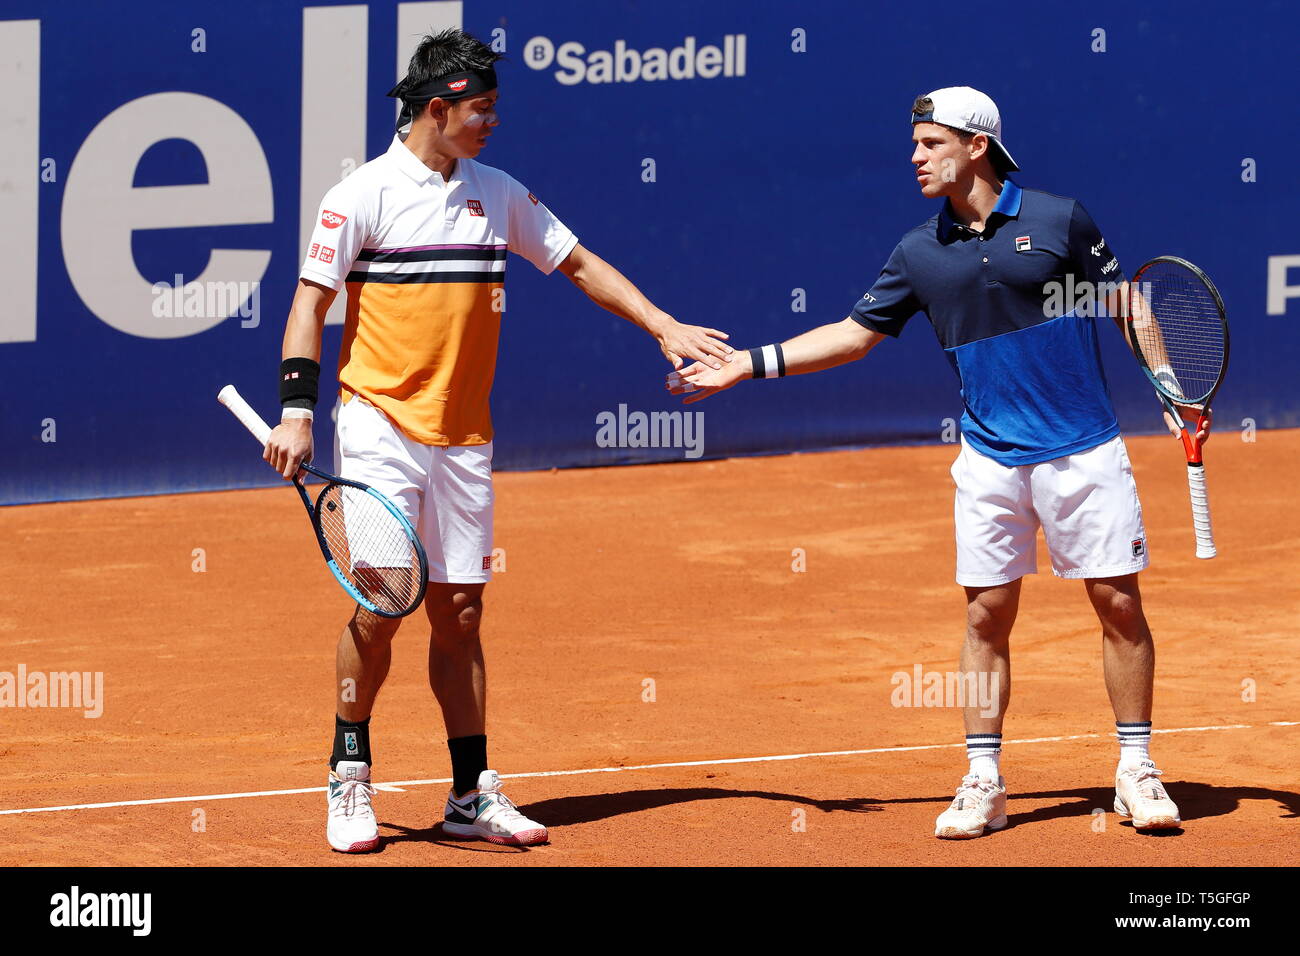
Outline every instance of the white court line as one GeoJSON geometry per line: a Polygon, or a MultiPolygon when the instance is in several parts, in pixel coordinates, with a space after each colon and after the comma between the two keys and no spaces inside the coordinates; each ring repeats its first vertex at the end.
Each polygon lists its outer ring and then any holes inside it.
{"type": "MultiPolygon", "coordinates": [[[[905,746],[736,758],[727,758],[596,768],[502,774],[502,779],[514,779],[626,772],[631,771],[785,761],[815,758],[965,748],[965,742],[955,743],[905,746]]],[[[59,806],[0,810],[1,815],[197,802],[326,792],[326,786],[290,789],[159,798],[59,806]]],[[[1110,737],[1110,734],[1089,733],[1004,741],[1003,745],[1069,741],[1110,737]]],[[[399,790],[403,787],[448,784],[453,778],[438,778],[400,781],[373,784],[379,790],[399,790]]],[[[1188,733],[1242,729],[1255,729],[1253,725],[1214,725],[1208,726],[1152,730],[1158,734],[1188,733]]],[[[1273,721],[1268,726],[1300,726],[1300,722],[1273,721]]]]}

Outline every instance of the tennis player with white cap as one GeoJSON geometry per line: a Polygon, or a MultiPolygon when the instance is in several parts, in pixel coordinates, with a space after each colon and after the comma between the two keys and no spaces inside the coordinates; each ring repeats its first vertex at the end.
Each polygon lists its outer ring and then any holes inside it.
{"type": "Polygon", "coordinates": [[[1125,276],[1085,207],[1075,200],[1020,187],[1006,176],[1019,168],[1003,142],[1000,112],[991,98],[971,87],[949,87],[916,98],[912,108],[913,167],[922,196],[945,201],[938,213],[903,236],[878,277],[845,320],[811,330],[786,342],[737,352],[738,359],[718,370],[699,363],[668,375],[668,390],[695,402],[744,380],[815,372],[861,358],[887,337],[896,337],[911,316],[924,311],[960,381],[962,398],[961,449],[951,471],[955,483],[956,579],[967,595],[967,621],[960,670],[987,678],[999,697],[995,714],[972,705],[963,709],[969,770],[936,823],[936,837],[969,838],[1006,826],[1006,786],[1000,771],[1002,727],[1010,692],[1009,637],[1017,614],[1023,575],[1036,573],[1036,534],[1042,528],[1056,576],[1081,580],[1101,625],[1105,682],[1116,720],[1120,747],[1114,806],[1140,830],[1177,828],[1181,819],[1149,754],[1154,664],[1153,642],[1143,611],[1137,576],[1148,564],[1146,537],[1133,473],[1108,393],[1093,316],[1107,310],[1123,331],[1117,306],[1125,276]]]}

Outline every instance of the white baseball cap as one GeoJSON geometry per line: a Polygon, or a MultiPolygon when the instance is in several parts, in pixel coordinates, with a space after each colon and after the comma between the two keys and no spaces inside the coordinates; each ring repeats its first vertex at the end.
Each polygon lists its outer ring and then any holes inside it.
{"type": "Polygon", "coordinates": [[[981,91],[965,86],[938,89],[926,95],[933,103],[932,110],[924,114],[911,114],[912,125],[923,122],[932,122],[968,132],[985,134],[1003,159],[1003,164],[1010,172],[1020,169],[1001,141],[1002,127],[999,110],[993,100],[981,91]]]}

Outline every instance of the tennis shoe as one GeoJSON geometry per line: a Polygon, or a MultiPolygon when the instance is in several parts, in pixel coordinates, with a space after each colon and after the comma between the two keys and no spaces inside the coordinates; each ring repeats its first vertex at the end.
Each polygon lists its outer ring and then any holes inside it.
{"type": "Polygon", "coordinates": [[[378,827],[371,801],[376,789],[370,784],[370,768],[367,763],[355,761],[339,761],[329,775],[328,794],[328,816],[327,835],[330,846],[336,851],[354,853],[372,851],[379,845],[378,827]]]}
{"type": "Polygon", "coordinates": [[[1007,825],[1005,780],[1000,777],[995,781],[969,773],[962,780],[951,805],[940,814],[936,820],[935,837],[947,839],[967,839],[979,837],[987,830],[999,830],[1007,825]]]}
{"type": "Polygon", "coordinates": [[[1118,768],[1116,773],[1114,810],[1123,816],[1131,818],[1134,828],[1139,831],[1178,828],[1181,823],[1178,807],[1170,798],[1159,778],[1162,773],[1151,760],[1144,760],[1140,765],[1118,768]]]}
{"type": "Polygon", "coordinates": [[[443,827],[445,832],[456,837],[485,840],[496,844],[514,846],[529,846],[548,842],[548,833],[545,827],[525,817],[508,797],[501,792],[500,778],[494,770],[485,770],[479,776],[476,788],[458,798],[453,791],[449,793],[445,809],[443,827]]]}

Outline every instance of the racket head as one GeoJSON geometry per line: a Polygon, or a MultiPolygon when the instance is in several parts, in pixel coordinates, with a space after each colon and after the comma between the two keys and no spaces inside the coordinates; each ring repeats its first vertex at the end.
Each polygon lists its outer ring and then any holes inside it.
{"type": "Polygon", "coordinates": [[[420,606],[427,590],[428,574],[427,556],[412,525],[391,500],[368,485],[329,475],[305,465],[305,470],[326,480],[311,508],[313,526],[322,552],[331,571],[347,593],[368,611],[385,618],[403,618],[420,606]]]}
{"type": "Polygon", "coordinates": [[[1131,280],[1124,313],[1135,355],[1154,388],[1173,413],[1175,405],[1208,408],[1223,379],[1228,363],[1229,341],[1226,311],[1220,294],[1206,273],[1194,264],[1177,256],[1159,256],[1142,265],[1131,280]]]}

